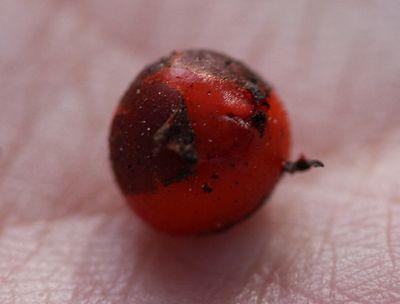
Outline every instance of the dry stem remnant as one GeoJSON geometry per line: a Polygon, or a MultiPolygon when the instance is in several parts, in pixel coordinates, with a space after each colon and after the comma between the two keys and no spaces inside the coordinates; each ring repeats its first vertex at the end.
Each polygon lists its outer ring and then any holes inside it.
{"type": "Polygon", "coordinates": [[[300,158],[296,161],[288,161],[284,163],[283,168],[284,172],[287,172],[292,174],[298,172],[306,171],[312,168],[313,167],[324,167],[324,165],[321,161],[317,160],[308,159],[304,156],[300,156],[300,158]]]}

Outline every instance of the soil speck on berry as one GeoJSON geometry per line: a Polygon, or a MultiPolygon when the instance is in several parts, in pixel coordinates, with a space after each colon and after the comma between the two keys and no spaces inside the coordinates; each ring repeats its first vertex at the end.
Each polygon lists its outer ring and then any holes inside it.
{"type": "Polygon", "coordinates": [[[203,192],[208,193],[210,193],[214,190],[206,183],[205,182],[202,186],[202,188],[203,192]]]}

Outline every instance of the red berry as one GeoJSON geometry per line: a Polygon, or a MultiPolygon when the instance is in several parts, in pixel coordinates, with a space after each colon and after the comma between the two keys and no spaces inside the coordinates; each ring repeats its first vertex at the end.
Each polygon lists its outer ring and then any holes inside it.
{"type": "MultiPolygon", "coordinates": [[[[287,163],[290,145],[290,135],[288,121],[283,107],[275,93],[259,76],[240,62],[219,53],[203,50],[191,50],[174,53],[145,68],[137,77],[122,99],[114,117],[110,139],[111,160],[118,184],[136,213],[156,228],[172,234],[189,235],[221,230],[240,221],[257,209],[271,193],[284,170],[283,164],[287,163]]],[[[290,170],[296,171],[292,163],[290,170]]]]}

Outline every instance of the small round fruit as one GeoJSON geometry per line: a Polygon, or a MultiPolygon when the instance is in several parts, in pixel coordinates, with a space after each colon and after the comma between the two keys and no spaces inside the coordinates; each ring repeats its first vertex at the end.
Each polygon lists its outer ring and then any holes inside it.
{"type": "Polygon", "coordinates": [[[290,135],[287,117],[282,105],[275,93],[265,81],[242,63],[222,54],[206,50],[188,50],[173,53],[147,67],[139,74],[121,100],[113,120],[110,138],[111,161],[118,184],[130,204],[138,215],[153,226],[170,234],[183,235],[201,234],[227,228],[242,220],[263,204],[284,172],[283,164],[287,163],[290,145],[290,135]]]}

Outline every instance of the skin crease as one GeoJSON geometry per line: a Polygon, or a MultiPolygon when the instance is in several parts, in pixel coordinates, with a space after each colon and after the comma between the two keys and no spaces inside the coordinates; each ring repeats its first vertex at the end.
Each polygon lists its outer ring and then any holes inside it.
{"type": "Polygon", "coordinates": [[[0,2],[0,106],[0,303],[358,303],[400,303],[400,125],[398,114],[400,110],[400,55],[399,51],[400,7],[397,1],[322,1],[318,0],[241,2],[227,1],[104,1],[6,1],[0,2]],[[176,48],[183,49],[189,47],[202,47],[220,50],[247,63],[275,86],[291,118],[295,152],[318,157],[326,163],[326,168],[283,178],[266,206],[250,219],[223,234],[197,239],[179,239],[157,234],[134,217],[114,183],[107,158],[107,137],[113,111],[120,96],[143,65],[176,48]]]}

